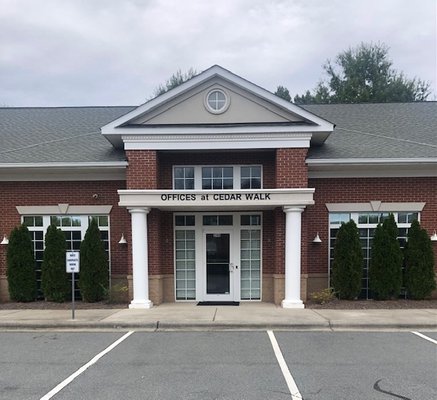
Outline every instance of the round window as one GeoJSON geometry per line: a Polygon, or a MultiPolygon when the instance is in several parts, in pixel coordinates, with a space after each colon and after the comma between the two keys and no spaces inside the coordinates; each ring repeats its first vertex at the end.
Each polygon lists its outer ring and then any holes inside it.
{"type": "Polygon", "coordinates": [[[229,105],[229,98],[223,90],[217,89],[212,89],[207,95],[205,99],[205,105],[208,110],[213,113],[217,114],[225,112],[229,105]]]}

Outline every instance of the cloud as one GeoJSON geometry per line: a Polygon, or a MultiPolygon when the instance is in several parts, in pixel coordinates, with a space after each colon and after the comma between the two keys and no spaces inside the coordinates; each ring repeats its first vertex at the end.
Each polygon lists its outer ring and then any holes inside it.
{"type": "Polygon", "coordinates": [[[0,46],[0,105],[20,106],[37,105],[134,105],[142,102],[151,95],[154,89],[178,69],[185,71],[192,67],[200,71],[214,64],[218,64],[273,92],[277,85],[286,85],[294,95],[313,88],[322,76],[321,64],[344,49],[362,42],[383,42],[387,44],[396,69],[403,71],[409,77],[419,77],[432,82],[436,94],[436,8],[434,0],[425,0],[415,3],[410,0],[332,0],[328,2],[317,0],[223,0],[219,2],[167,0],[0,0],[0,23],[2,35],[0,46]]]}

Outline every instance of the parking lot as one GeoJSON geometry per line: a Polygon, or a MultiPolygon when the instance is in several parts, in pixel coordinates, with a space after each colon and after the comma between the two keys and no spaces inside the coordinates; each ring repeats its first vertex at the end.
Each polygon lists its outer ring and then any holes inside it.
{"type": "Polygon", "coordinates": [[[395,399],[428,400],[437,398],[437,332],[422,332],[423,336],[408,332],[362,332],[268,331],[156,332],[78,332],[35,331],[31,332],[0,332],[0,399],[97,399],[257,399],[355,399],[395,399]]]}

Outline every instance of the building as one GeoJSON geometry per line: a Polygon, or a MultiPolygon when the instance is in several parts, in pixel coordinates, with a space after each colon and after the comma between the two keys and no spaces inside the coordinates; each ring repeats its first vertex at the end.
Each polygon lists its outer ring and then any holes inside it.
{"type": "MultiPolygon", "coordinates": [[[[358,224],[366,262],[363,268],[363,297],[368,295],[367,268],[373,230],[386,213],[394,213],[403,239],[412,220],[417,217],[431,236],[437,227],[437,102],[297,106],[218,66],[214,66],[180,86],[138,107],[2,108],[0,114],[0,234],[7,236],[13,227],[24,221],[32,235],[38,271],[42,261],[44,233],[51,222],[65,230],[69,248],[77,250],[92,216],[97,217],[110,258],[111,282],[129,283],[132,307],[147,308],[163,302],[186,301],[265,301],[300,309],[310,293],[329,286],[330,254],[340,222],[353,218],[358,224]]],[[[0,247],[0,297],[7,300],[6,261],[6,244],[0,247]]]]}

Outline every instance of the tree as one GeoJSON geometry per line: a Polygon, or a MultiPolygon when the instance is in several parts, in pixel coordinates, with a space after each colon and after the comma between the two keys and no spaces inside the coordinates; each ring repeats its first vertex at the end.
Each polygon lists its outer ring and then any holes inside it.
{"type": "Polygon", "coordinates": [[[35,262],[31,237],[27,227],[24,224],[14,228],[10,235],[7,253],[7,275],[10,297],[12,301],[27,302],[35,300],[36,296],[36,285],[35,262]]]}
{"type": "Polygon", "coordinates": [[[423,299],[429,296],[436,287],[434,267],[434,255],[431,241],[426,230],[421,228],[418,221],[414,219],[408,233],[408,240],[405,252],[405,261],[406,266],[405,275],[405,287],[410,298],[417,299],[423,299]]]}
{"type": "Polygon", "coordinates": [[[363,263],[362,251],[357,227],[354,221],[352,219],[347,223],[343,223],[338,231],[335,242],[334,253],[334,257],[332,269],[332,284],[339,298],[346,299],[353,299],[357,297],[361,290],[361,282],[363,263]]]}
{"type": "Polygon", "coordinates": [[[383,300],[391,298],[397,298],[400,294],[402,283],[402,270],[403,254],[397,239],[398,233],[398,229],[393,214],[390,214],[389,218],[385,219],[382,225],[380,223],[376,228],[373,241],[369,272],[369,281],[370,287],[376,299],[383,300]]]}
{"type": "Polygon", "coordinates": [[[282,86],[278,86],[277,89],[274,94],[279,97],[280,97],[285,100],[291,102],[291,96],[288,89],[286,87],[282,86]]]}
{"type": "Polygon", "coordinates": [[[402,102],[425,101],[430,93],[430,84],[417,78],[409,79],[392,68],[393,63],[388,56],[389,48],[383,44],[370,44],[362,43],[355,48],[351,48],[338,54],[333,63],[329,60],[322,66],[328,79],[319,83],[311,94],[308,90],[303,96],[296,95],[294,99],[295,104],[331,103],[392,102],[402,102]]]}
{"type": "Polygon", "coordinates": [[[89,302],[96,302],[104,299],[108,289],[108,263],[107,256],[97,223],[96,219],[92,218],[80,247],[80,270],[79,285],[83,300],[89,302]]]}
{"type": "Polygon", "coordinates": [[[190,68],[186,73],[182,73],[180,69],[175,72],[164,84],[160,84],[154,91],[153,96],[157,97],[180,85],[185,82],[197,75],[196,69],[190,68]]]}
{"type": "Polygon", "coordinates": [[[44,296],[48,301],[63,302],[71,291],[69,281],[69,277],[66,271],[65,261],[66,249],[66,242],[64,233],[54,225],[50,225],[45,236],[45,247],[42,265],[41,285],[44,296]]]}

